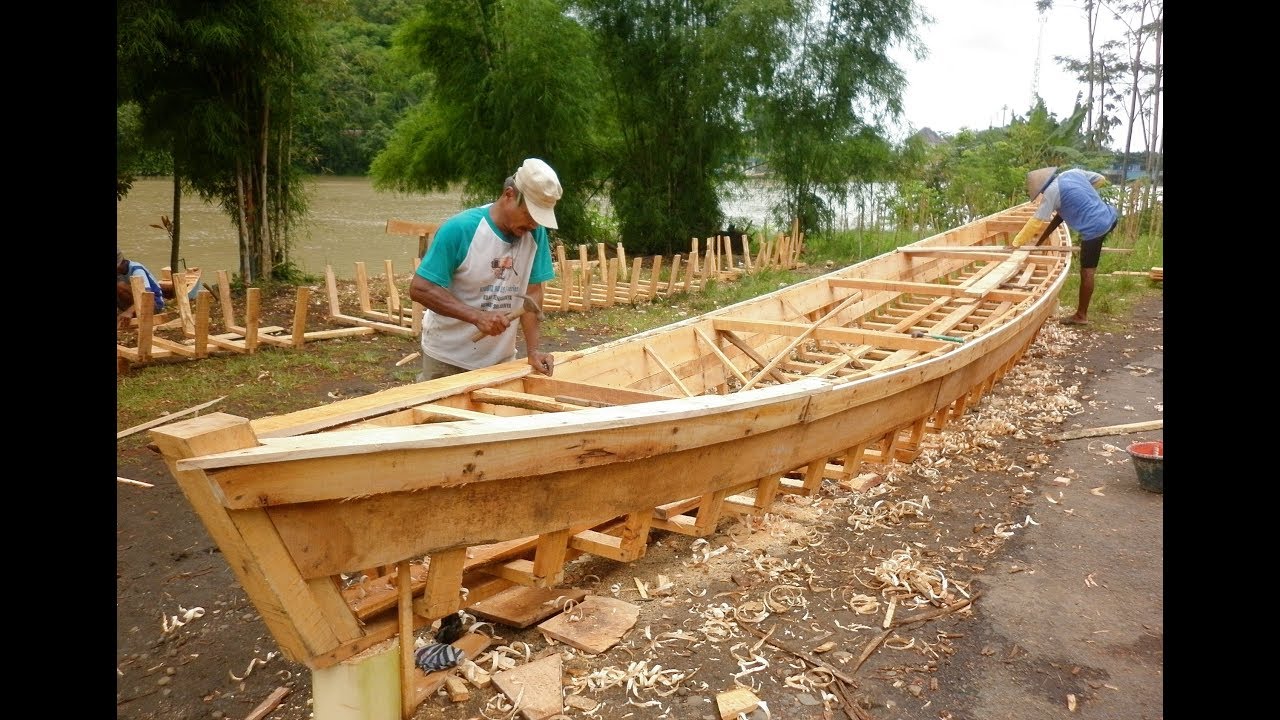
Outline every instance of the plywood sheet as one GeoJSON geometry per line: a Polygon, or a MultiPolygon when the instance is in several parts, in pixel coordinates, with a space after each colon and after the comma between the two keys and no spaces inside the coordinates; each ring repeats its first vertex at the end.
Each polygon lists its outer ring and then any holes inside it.
{"type": "Polygon", "coordinates": [[[545,636],[592,654],[601,654],[618,642],[623,634],[633,627],[638,618],[639,608],[633,604],[612,598],[599,596],[590,596],[567,613],[562,613],[542,623],[538,626],[545,636]]]}
{"type": "Polygon", "coordinates": [[[483,619],[517,628],[525,628],[561,612],[566,601],[580,602],[587,594],[586,590],[576,589],[552,589],[528,587],[517,585],[468,607],[467,611],[483,619]]]}

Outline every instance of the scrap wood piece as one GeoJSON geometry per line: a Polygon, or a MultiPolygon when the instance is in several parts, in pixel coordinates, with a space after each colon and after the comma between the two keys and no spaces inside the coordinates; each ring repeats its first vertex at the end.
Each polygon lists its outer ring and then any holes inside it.
{"type": "Polygon", "coordinates": [[[268,716],[283,700],[291,691],[290,687],[280,686],[275,689],[270,695],[251,712],[246,716],[245,720],[262,720],[268,716]]]}
{"type": "Polygon", "coordinates": [[[128,484],[137,486],[150,488],[155,486],[153,484],[134,480],[118,476],[117,481],[123,484],[128,484]]]}
{"type": "Polygon", "coordinates": [[[1058,441],[1117,434],[1163,429],[1163,419],[1158,420],[1096,427],[1070,431],[1054,435],[1046,436],[1046,440],[1058,441]]]}
{"type": "Polygon", "coordinates": [[[760,705],[761,701],[756,695],[746,688],[739,687],[732,690],[720,693],[716,697],[717,707],[721,720],[732,720],[742,714],[751,712],[760,705]]]}
{"type": "Polygon", "coordinates": [[[579,589],[540,588],[516,585],[468,607],[469,612],[483,619],[523,629],[563,611],[566,602],[579,602],[587,595],[587,591],[579,589]]]}
{"type": "Polygon", "coordinates": [[[564,713],[562,677],[562,661],[560,653],[553,653],[542,658],[511,669],[502,671],[492,676],[493,684],[511,700],[527,720],[542,720],[564,713]]]}
{"type": "Polygon", "coordinates": [[[545,636],[592,654],[601,654],[617,643],[625,632],[631,629],[638,619],[639,607],[630,603],[612,598],[592,595],[573,608],[572,613],[562,613],[537,625],[545,636]]]}
{"type": "Polygon", "coordinates": [[[131,434],[163,424],[208,407],[225,399],[226,396],[222,396],[211,401],[176,412],[168,414],[154,420],[124,430],[117,433],[117,439],[120,439],[131,434]]]}

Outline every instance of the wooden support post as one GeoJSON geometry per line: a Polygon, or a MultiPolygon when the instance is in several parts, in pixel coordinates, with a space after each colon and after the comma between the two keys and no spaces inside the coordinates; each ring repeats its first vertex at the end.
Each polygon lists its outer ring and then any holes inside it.
{"type": "Polygon", "coordinates": [[[556,250],[556,255],[561,267],[561,299],[560,310],[567,311],[570,306],[570,299],[573,282],[569,272],[569,268],[567,261],[566,253],[563,245],[557,245],[556,250]]]}
{"type": "MultiPolygon", "coordinates": [[[[678,283],[682,259],[678,254],[673,257],[672,266],[666,289],[666,295],[669,297],[677,292],[678,283]]],[[[685,287],[686,291],[689,288],[685,287]]]]}
{"type": "Polygon", "coordinates": [[[850,448],[845,452],[842,463],[842,472],[837,480],[843,482],[849,482],[858,472],[864,457],[865,452],[868,442],[862,442],[850,448]]]}
{"type": "Polygon", "coordinates": [[[432,553],[427,566],[427,576],[422,604],[417,614],[433,619],[456,612],[461,606],[460,592],[466,559],[466,547],[460,547],[432,553]]]}
{"type": "Polygon", "coordinates": [[[633,259],[630,277],[628,295],[628,303],[635,304],[640,301],[641,297],[640,285],[642,261],[642,258],[638,257],[633,259]]]}
{"type": "Polygon", "coordinates": [[[208,355],[208,342],[210,319],[210,311],[211,293],[202,288],[197,295],[194,331],[194,357],[203,358],[208,355]]]}
{"type": "Polygon", "coordinates": [[[305,286],[298,286],[291,335],[292,347],[301,348],[305,342],[307,314],[309,302],[310,288],[305,286]]]}
{"type": "Polygon", "coordinates": [[[194,321],[188,293],[190,289],[185,272],[170,275],[182,324],[184,336],[189,337],[194,334],[194,321]]]}
{"type": "Polygon", "coordinates": [[[579,276],[581,281],[582,297],[582,311],[589,311],[591,307],[591,294],[592,274],[588,258],[588,252],[585,243],[579,246],[579,276]]]}
{"type": "Polygon", "coordinates": [[[563,580],[564,564],[567,558],[568,542],[573,533],[571,529],[564,529],[541,535],[538,541],[533,564],[533,575],[537,587],[549,588],[560,584],[563,580]]]}
{"type": "Polygon", "coordinates": [[[606,287],[605,306],[610,307],[614,306],[619,263],[617,258],[610,258],[607,263],[607,272],[606,287]]]}
{"type": "Polygon", "coordinates": [[[724,500],[728,493],[728,490],[720,490],[708,495],[704,496],[698,506],[697,517],[694,526],[701,536],[705,536],[714,532],[724,506],[724,500]]]}
{"type": "Polygon", "coordinates": [[[385,261],[385,271],[387,283],[388,313],[395,318],[395,322],[400,326],[404,325],[403,318],[401,300],[395,280],[393,261],[389,259],[385,261]]]}
{"type": "Polygon", "coordinates": [[[398,628],[401,672],[401,716],[403,720],[411,720],[416,713],[415,696],[415,689],[416,666],[414,661],[415,637],[413,620],[411,562],[407,559],[399,562],[397,576],[398,598],[398,628]]]}
{"type": "Polygon", "coordinates": [[[699,238],[693,237],[691,240],[691,247],[689,255],[689,267],[692,268],[693,272],[697,272],[699,267],[700,251],[699,238]]]}
{"type": "Polygon", "coordinates": [[[655,255],[652,260],[648,300],[653,301],[658,297],[657,290],[663,259],[662,255],[655,255]]]}
{"type": "Polygon", "coordinates": [[[761,478],[756,489],[754,504],[756,508],[762,511],[768,510],[772,505],[780,488],[781,478],[780,474],[766,476],[761,478]]]}
{"type": "Polygon", "coordinates": [[[218,284],[220,303],[223,316],[223,327],[226,332],[232,332],[237,326],[234,317],[234,311],[232,300],[229,277],[227,270],[220,270],[215,273],[218,279],[218,284]]]}
{"type": "Polygon", "coordinates": [[[357,286],[358,304],[359,310],[363,313],[367,314],[372,310],[369,292],[366,265],[362,260],[355,263],[355,278],[357,286]]]}
{"type": "Polygon", "coordinates": [[[740,236],[742,244],[742,251],[745,271],[749,273],[753,272],[753,266],[749,240],[749,236],[745,233],[740,236]]]}
{"type": "Polygon", "coordinates": [[[616,244],[618,263],[619,261],[619,271],[621,272],[620,281],[626,282],[630,279],[627,273],[627,264],[624,246],[620,238],[616,244]]]}
{"type": "Polygon", "coordinates": [[[135,313],[138,323],[138,362],[147,362],[151,360],[151,351],[154,326],[154,294],[145,290],[144,279],[136,275],[132,275],[129,279],[132,292],[135,313]]]}
{"type": "Polygon", "coordinates": [[[330,265],[326,265],[325,272],[326,285],[329,304],[329,313],[330,317],[342,315],[334,271],[330,265]]]}
{"type": "Polygon", "coordinates": [[[255,353],[258,343],[258,332],[260,321],[261,289],[256,287],[246,288],[246,317],[244,340],[246,351],[250,354],[255,353]]]}

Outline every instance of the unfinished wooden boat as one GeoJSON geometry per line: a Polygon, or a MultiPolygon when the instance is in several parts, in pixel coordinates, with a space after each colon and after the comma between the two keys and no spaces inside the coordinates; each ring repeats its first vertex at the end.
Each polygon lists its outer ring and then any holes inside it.
{"type": "MultiPolygon", "coordinates": [[[[959,416],[1015,365],[1056,308],[1071,256],[1070,237],[1062,226],[1041,247],[1006,247],[1035,209],[1027,203],[899,248],[893,252],[713,312],[585,350],[558,354],[553,378],[535,375],[523,360],[255,421],[218,412],[150,431],[177,481],[217,543],[285,655],[318,671],[514,585],[553,587],[561,582],[566,562],[585,552],[623,562],[643,556],[653,529],[700,536],[712,533],[724,513],[764,513],[779,493],[814,493],[825,479],[852,477],[862,462],[908,461],[918,453],[921,437],[959,416]],[[382,583],[349,584],[352,574],[384,579],[382,583]]],[[[404,690],[406,706],[416,706],[422,688],[404,690]]]]}

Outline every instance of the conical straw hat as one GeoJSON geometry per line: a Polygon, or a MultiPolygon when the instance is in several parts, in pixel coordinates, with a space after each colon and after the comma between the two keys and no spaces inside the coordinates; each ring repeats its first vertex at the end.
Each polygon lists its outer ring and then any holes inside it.
{"type": "Polygon", "coordinates": [[[1026,175],[1027,191],[1030,199],[1034,200],[1036,196],[1040,194],[1046,186],[1048,182],[1057,170],[1057,166],[1050,166],[1031,171],[1026,175]]]}

